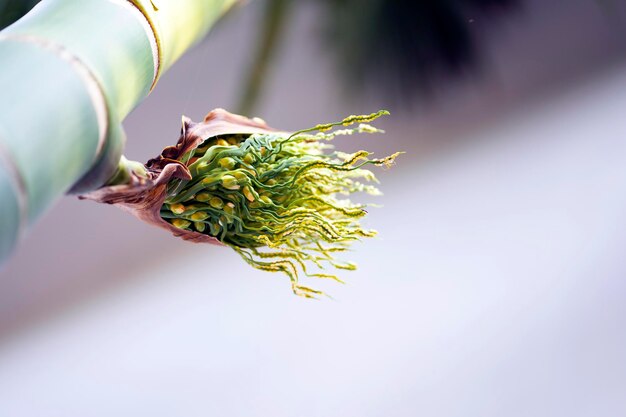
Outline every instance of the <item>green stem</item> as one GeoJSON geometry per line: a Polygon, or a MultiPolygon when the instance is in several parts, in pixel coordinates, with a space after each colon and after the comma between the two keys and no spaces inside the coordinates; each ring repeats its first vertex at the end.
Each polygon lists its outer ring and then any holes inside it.
{"type": "Polygon", "coordinates": [[[264,82],[267,78],[267,73],[270,68],[275,56],[279,40],[281,39],[287,24],[290,10],[293,0],[267,0],[261,31],[253,60],[248,72],[245,77],[243,93],[238,106],[238,113],[245,115],[251,115],[255,108],[260,98],[264,82]]]}
{"type": "Polygon", "coordinates": [[[0,262],[7,258],[19,236],[62,196],[70,190],[82,192],[102,186],[116,171],[122,154],[125,138],[120,122],[149,94],[158,79],[188,48],[201,39],[236,0],[43,0],[22,19],[0,32],[0,186],[0,262]]]}
{"type": "Polygon", "coordinates": [[[129,160],[125,157],[123,155],[120,159],[118,166],[115,172],[107,182],[105,185],[107,186],[122,185],[129,184],[133,174],[142,177],[147,178],[147,172],[145,167],[142,163],[135,161],[129,160]]]}

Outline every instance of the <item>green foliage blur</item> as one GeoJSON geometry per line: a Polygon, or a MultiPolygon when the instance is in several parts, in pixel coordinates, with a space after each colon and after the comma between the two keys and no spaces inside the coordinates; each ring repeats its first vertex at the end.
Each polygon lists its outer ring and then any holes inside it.
{"type": "Polygon", "coordinates": [[[325,20],[327,44],[335,53],[335,57],[344,75],[344,80],[358,91],[368,85],[378,86],[381,92],[404,95],[426,94],[447,77],[458,77],[480,65],[481,52],[472,28],[478,26],[482,28],[493,24],[494,18],[518,7],[522,0],[324,0],[328,7],[325,20]]]}

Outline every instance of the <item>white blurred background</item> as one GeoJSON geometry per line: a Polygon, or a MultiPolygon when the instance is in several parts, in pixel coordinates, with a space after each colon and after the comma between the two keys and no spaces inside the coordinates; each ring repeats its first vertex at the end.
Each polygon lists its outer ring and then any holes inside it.
{"type": "MultiPolygon", "coordinates": [[[[358,262],[359,271],[345,274],[346,284],[308,282],[331,293],[333,300],[309,301],[292,296],[287,278],[252,270],[228,249],[183,243],[115,209],[67,197],[37,225],[0,275],[0,417],[189,416],[356,417],[383,416],[626,416],[625,256],[626,238],[626,121],[625,10],[618,1],[609,9],[592,0],[531,1],[499,23],[499,31],[480,40],[485,50],[484,76],[453,85],[430,104],[406,107],[391,103],[392,116],[380,123],[387,135],[339,141],[338,146],[375,149],[378,154],[407,150],[394,168],[381,173],[384,208],[372,210],[366,224],[380,231],[380,237],[357,245],[349,258],[358,262]]],[[[177,138],[181,112],[197,120],[214,107],[234,106],[239,81],[248,61],[260,3],[254,3],[234,13],[166,75],[154,93],[127,119],[128,157],[145,161],[177,138]]],[[[295,129],[383,107],[377,99],[345,99],[327,51],[314,35],[320,23],[319,7],[311,3],[299,7],[258,113],[274,126],[295,129]]]]}

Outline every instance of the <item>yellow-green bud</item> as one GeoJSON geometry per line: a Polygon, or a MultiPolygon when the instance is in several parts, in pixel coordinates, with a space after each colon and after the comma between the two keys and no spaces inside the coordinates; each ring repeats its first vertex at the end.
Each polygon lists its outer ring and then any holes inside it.
{"type": "Polygon", "coordinates": [[[173,219],[171,224],[180,229],[187,229],[191,224],[191,222],[183,219],[173,219]]]}
{"type": "Polygon", "coordinates": [[[233,158],[229,157],[223,157],[225,158],[221,158],[218,163],[222,168],[229,169],[229,170],[234,168],[236,166],[236,162],[233,158]]]}
{"type": "Polygon", "coordinates": [[[197,194],[195,198],[197,202],[208,202],[212,197],[212,195],[206,192],[202,192],[198,194],[197,194]]]}
{"type": "Polygon", "coordinates": [[[206,213],[201,211],[199,211],[194,213],[189,217],[194,221],[202,221],[209,217],[210,216],[206,213]]]}
{"type": "Polygon", "coordinates": [[[215,236],[219,234],[221,230],[221,228],[219,224],[218,223],[215,223],[211,224],[211,234],[213,234],[215,236]]]}
{"type": "Polygon", "coordinates": [[[235,209],[235,205],[231,202],[228,202],[224,207],[224,212],[231,215],[234,214],[235,209]]]}
{"type": "Polygon", "coordinates": [[[223,187],[230,190],[238,190],[240,187],[237,180],[234,176],[227,174],[223,176],[221,180],[222,184],[223,187]]]}
{"type": "Polygon", "coordinates": [[[203,177],[202,184],[204,185],[208,185],[213,184],[220,181],[219,180],[218,177],[214,176],[208,176],[204,178],[203,177]]]}
{"type": "Polygon", "coordinates": [[[256,199],[255,198],[251,190],[248,186],[247,186],[243,188],[243,193],[247,200],[248,200],[251,202],[252,202],[256,199]]]}
{"type": "Polygon", "coordinates": [[[224,202],[218,197],[214,197],[209,201],[209,205],[214,208],[218,209],[222,209],[224,206],[224,202]]]}
{"type": "Polygon", "coordinates": [[[197,231],[201,233],[202,233],[205,231],[206,227],[205,223],[201,222],[194,222],[194,225],[197,231]]]}
{"type": "Polygon", "coordinates": [[[175,214],[182,214],[186,209],[184,205],[179,203],[177,204],[172,204],[169,206],[171,211],[175,214]]]}

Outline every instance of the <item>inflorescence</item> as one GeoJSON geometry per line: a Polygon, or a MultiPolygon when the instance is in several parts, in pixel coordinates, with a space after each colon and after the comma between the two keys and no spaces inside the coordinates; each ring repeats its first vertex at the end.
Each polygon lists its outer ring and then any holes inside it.
{"type": "Polygon", "coordinates": [[[365,204],[353,204],[345,197],[358,191],[377,196],[380,191],[372,184],[377,182],[374,175],[365,166],[390,166],[400,152],[381,159],[370,159],[370,153],[363,151],[350,154],[335,151],[328,142],[339,135],[383,132],[367,123],[389,112],[382,111],[365,116],[351,116],[338,123],[327,124],[289,134],[276,132],[247,135],[222,135],[210,138],[181,158],[188,166],[192,180],[174,179],[168,184],[167,197],[161,209],[161,217],[176,227],[212,236],[233,249],[250,265],[264,271],[282,272],[289,275],[294,293],[308,297],[314,297],[322,292],[299,284],[299,272],[311,277],[328,278],[341,282],[336,275],[323,272],[326,267],[331,266],[337,269],[354,270],[356,265],[335,260],[335,254],[347,250],[351,243],[365,237],[373,237],[376,231],[363,229],[358,221],[366,215],[365,204]],[[358,127],[333,129],[338,126],[350,126],[358,123],[358,127]]]}

